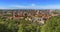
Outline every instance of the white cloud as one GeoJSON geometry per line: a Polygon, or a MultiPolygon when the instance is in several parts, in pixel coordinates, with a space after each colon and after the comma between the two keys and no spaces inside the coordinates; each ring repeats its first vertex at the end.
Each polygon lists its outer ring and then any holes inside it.
{"type": "Polygon", "coordinates": [[[60,9],[60,5],[49,5],[45,6],[42,6],[42,8],[47,9],[60,9]]]}
{"type": "Polygon", "coordinates": [[[35,4],[31,4],[33,6],[37,6],[35,4]]]}
{"type": "Polygon", "coordinates": [[[34,4],[30,5],[32,6],[28,6],[16,5],[11,5],[8,7],[0,6],[0,9],[60,9],[60,5],[51,5],[41,6],[37,6],[34,4]]]}
{"type": "Polygon", "coordinates": [[[33,9],[60,9],[60,5],[52,5],[40,6],[35,6],[35,4],[32,4],[32,6],[24,6],[16,5],[12,5],[12,7],[17,8],[22,8],[33,9]]]}
{"type": "Polygon", "coordinates": [[[0,6],[0,9],[9,9],[6,7],[0,6]]]}

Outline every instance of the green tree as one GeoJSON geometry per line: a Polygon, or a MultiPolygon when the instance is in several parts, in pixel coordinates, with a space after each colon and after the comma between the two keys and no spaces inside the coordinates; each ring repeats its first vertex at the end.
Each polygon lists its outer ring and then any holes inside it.
{"type": "Polygon", "coordinates": [[[27,21],[23,19],[24,20],[20,20],[19,28],[18,32],[40,32],[40,27],[37,22],[35,22],[27,21]]]}
{"type": "Polygon", "coordinates": [[[41,31],[42,32],[60,32],[60,16],[54,16],[56,17],[51,17],[51,18],[47,20],[46,24],[43,25],[41,31]]]}

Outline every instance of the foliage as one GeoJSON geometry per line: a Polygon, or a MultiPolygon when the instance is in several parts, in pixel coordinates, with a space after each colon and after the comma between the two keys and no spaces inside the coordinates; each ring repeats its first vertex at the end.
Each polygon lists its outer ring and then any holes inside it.
{"type": "Polygon", "coordinates": [[[40,32],[40,26],[36,23],[38,22],[33,23],[29,21],[23,20],[21,20],[19,25],[19,29],[18,32],[40,32]]]}
{"type": "Polygon", "coordinates": [[[46,24],[43,25],[41,31],[42,32],[60,32],[60,16],[53,16],[55,17],[51,17],[51,18],[47,20],[46,24]]]}
{"type": "Polygon", "coordinates": [[[37,22],[32,22],[24,20],[26,19],[19,20],[13,19],[9,19],[5,17],[0,17],[0,32],[40,32],[40,24],[39,26],[37,22]]]}
{"type": "Polygon", "coordinates": [[[18,27],[15,25],[18,23],[14,23],[17,21],[11,20],[8,19],[7,21],[5,17],[2,18],[0,18],[0,32],[14,32],[18,31],[18,27]]]}
{"type": "Polygon", "coordinates": [[[41,26],[36,22],[32,22],[24,19],[19,20],[13,19],[9,19],[5,17],[1,16],[0,17],[0,32],[60,32],[60,16],[56,16],[52,17],[51,18],[47,20],[45,24],[41,26]],[[41,29],[41,27],[42,27],[42,28],[41,29]]]}

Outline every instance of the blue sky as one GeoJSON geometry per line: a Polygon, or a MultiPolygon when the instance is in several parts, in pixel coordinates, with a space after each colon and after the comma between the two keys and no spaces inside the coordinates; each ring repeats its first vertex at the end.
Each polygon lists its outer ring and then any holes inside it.
{"type": "Polygon", "coordinates": [[[0,9],[27,9],[25,8],[30,9],[60,9],[60,0],[0,0],[0,9]]]}

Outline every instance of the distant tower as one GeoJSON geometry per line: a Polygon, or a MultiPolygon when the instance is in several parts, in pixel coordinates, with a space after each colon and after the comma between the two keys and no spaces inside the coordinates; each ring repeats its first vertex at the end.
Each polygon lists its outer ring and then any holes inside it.
{"type": "Polygon", "coordinates": [[[35,13],[38,15],[39,14],[39,10],[35,13]]]}
{"type": "Polygon", "coordinates": [[[49,14],[52,14],[52,10],[48,11],[51,13],[49,14]]]}
{"type": "Polygon", "coordinates": [[[12,10],[13,18],[15,18],[15,12],[17,11],[13,11],[12,10]]]}

